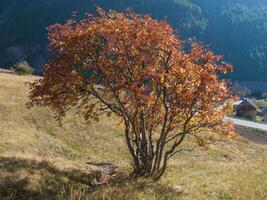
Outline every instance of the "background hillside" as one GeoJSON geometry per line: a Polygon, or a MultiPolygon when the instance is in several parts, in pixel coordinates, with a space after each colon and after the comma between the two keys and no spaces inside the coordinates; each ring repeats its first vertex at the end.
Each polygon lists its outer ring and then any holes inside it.
{"type": "Polygon", "coordinates": [[[81,15],[85,12],[95,13],[95,5],[108,9],[124,10],[130,6],[135,12],[150,14],[154,17],[160,19],[164,19],[167,15],[167,20],[176,28],[183,39],[191,37],[203,42],[216,52],[225,55],[226,60],[231,62],[235,65],[234,73],[230,75],[231,78],[242,81],[263,81],[267,82],[267,2],[264,0],[222,0],[218,1],[210,0],[106,0],[19,0],[0,0],[0,63],[0,67],[8,67],[19,61],[26,60],[37,69],[35,73],[40,73],[40,68],[49,57],[47,50],[46,27],[56,22],[63,22],[72,15],[72,11],[78,11],[81,15]]]}
{"type": "MultiPolygon", "coordinates": [[[[54,120],[53,115],[47,108],[38,108],[29,110],[24,106],[27,101],[28,86],[24,83],[33,81],[39,77],[13,75],[0,72],[0,199],[39,200],[54,200],[58,199],[75,200],[79,199],[114,200],[134,199],[151,200],[163,199],[174,200],[185,200],[196,199],[200,200],[213,199],[224,200],[237,199],[248,200],[257,199],[262,200],[267,198],[267,146],[253,143],[242,139],[236,141],[217,138],[213,133],[205,131],[202,133],[209,136],[212,144],[207,148],[198,148],[191,152],[182,152],[176,155],[171,162],[166,175],[157,183],[150,182],[149,180],[125,181],[119,184],[110,184],[91,193],[93,185],[105,178],[105,168],[97,163],[110,163],[118,167],[115,174],[115,178],[122,178],[130,173],[130,159],[123,135],[123,128],[118,123],[118,119],[102,117],[99,123],[86,124],[82,119],[70,113],[64,120],[64,124],[61,128],[54,120]]],[[[188,148],[194,145],[189,137],[181,148],[188,148]]]]}

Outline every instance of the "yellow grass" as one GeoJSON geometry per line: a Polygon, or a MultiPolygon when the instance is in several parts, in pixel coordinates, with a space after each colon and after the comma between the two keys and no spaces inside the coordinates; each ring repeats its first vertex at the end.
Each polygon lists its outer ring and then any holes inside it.
{"type": "MultiPolygon", "coordinates": [[[[88,165],[87,162],[100,161],[112,162],[119,167],[119,171],[125,174],[130,172],[130,160],[124,140],[122,128],[118,126],[118,119],[103,117],[99,123],[87,124],[77,116],[68,115],[64,121],[63,127],[59,127],[54,120],[53,115],[47,108],[38,108],[27,110],[25,106],[28,89],[25,83],[39,78],[32,76],[22,76],[0,73],[0,199],[86,199],[145,199],[149,200],[158,199],[204,199],[222,199],[263,200],[267,199],[267,147],[243,140],[239,141],[232,141],[222,140],[215,142],[206,149],[198,149],[190,153],[182,153],[176,156],[171,163],[166,175],[157,184],[147,180],[139,180],[125,181],[119,184],[114,184],[100,188],[93,192],[89,192],[87,185],[93,184],[99,175],[101,168],[93,165],[88,165]]],[[[192,140],[187,140],[185,144],[190,145],[192,140]]]]}

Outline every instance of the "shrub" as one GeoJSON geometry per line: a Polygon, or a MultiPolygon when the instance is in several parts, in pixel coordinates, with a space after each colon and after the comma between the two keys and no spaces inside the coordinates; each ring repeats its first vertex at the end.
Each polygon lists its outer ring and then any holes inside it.
{"type": "Polygon", "coordinates": [[[29,64],[27,61],[23,61],[18,63],[14,66],[15,68],[15,72],[19,75],[28,75],[33,74],[34,70],[29,64]]]}
{"type": "Polygon", "coordinates": [[[49,106],[54,110],[58,120],[62,118],[68,110],[75,106],[86,120],[99,120],[102,113],[110,116],[112,112],[124,122],[124,133],[128,148],[134,163],[133,175],[138,176],[151,177],[157,181],[165,172],[168,160],[181,151],[191,151],[198,146],[202,146],[207,143],[206,138],[197,133],[202,127],[222,129],[221,134],[228,135],[228,127],[223,121],[226,109],[218,109],[228,99],[229,95],[225,82],[219,78],[218,73],[226,73],[232,66],[224,62],[221,56],[217,56],[199,44],[193,43],[190,52],[184,51],[182,41],[176,36],[171,26],[164,21],[157,21],[147,16],[141,16],[130,12],[126,13],[108,12],[98,9],[99,17],[87,16],[90,18],[77,22],[70,20],[65,25],[55,24],[49,28],[50,49],[54,52],[55,57],[50,60],[44,67],[44,77],[31,84],[30,99],[28,106],[49,106]],[[195,136],[197,145],[190,150],[179,147],[188,135],[195,136]]]}

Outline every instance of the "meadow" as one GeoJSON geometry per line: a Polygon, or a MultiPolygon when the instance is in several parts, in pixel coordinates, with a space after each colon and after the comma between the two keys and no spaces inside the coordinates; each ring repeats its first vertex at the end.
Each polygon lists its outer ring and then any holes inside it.
{"type": "MultiPolygon", "coordinates": [[[[129,199],[152,200],[161,199],[202,200],[210,199],[231,200],[263,200],[267,199],[267,146],[254,143],[244,139],[232,140],[217,138],[214,133],[209,133],[212,141],[208,147],[196,149],[192,152],[183,152],[175,156],[171,162],[166,174],[159,182],[141,179],[136,180],[126,179],[131,170],[130,159],[123,135],[123,127],[115,117],[109,118],[103,116],[99,122],[86,123],[71,111],[63,121],[63,125],[61,128],[54,119],[53,113],[47,108],[35,108],[30,110],[26,108],[28,88],[26,82],[30,82],[40,77],[28,76],[19,76],[0,72],[0,199],[39,199],[44,200],[65,199],[69,200],[96,199],[114,199],[118,200],[129,199]],[[107,166],[111,166],[115,173],[106,177],[111,180],[108,184],[97,186],[105,177],[107,166]]],[[[185,142],[184,147],[193,145],[189,137],[185,142]]]]}

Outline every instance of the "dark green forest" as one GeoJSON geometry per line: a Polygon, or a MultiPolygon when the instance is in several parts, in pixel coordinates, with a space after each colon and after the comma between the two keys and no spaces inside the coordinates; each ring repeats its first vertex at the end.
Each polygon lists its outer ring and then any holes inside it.
{"type": "Polygon", "coordinates": [[[105,9],[112,9],[120,11],[130,8],[136,12],[144,14],[149,14],[158,19],[166,19],[174,27],[185,42],[190,38],[204,43],[209,48],[219,54],[223,54],[226,61],[231,62],[234,66],[234,71],[230,76],[231,79],[242,81],[262,81],[267,82],[267,0],[156,0],[0,0],[0,67],[7,68],[20,61],[26,60],[36,69],[36,73],[41,73],[41,67],[49,57],[49,53],[47,50],[46,27],[57,22],[61,23],[72,16],[72,11],[78,11],[78,17],[82,17],[84,12],[89,12],[95,14],[95,5],[99,6],[105,9]]]}

